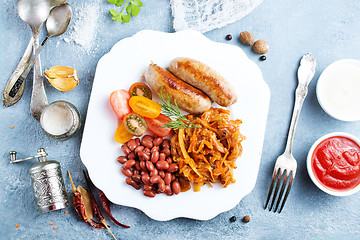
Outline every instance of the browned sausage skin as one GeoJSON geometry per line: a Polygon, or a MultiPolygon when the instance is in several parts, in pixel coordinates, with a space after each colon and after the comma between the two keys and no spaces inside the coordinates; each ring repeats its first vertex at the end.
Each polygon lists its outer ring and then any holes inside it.
{"type": "Polygon", "coordinates": [[[202,113],[207,110],[211,108],[211,101],[208,96],[199,90],[182,81],[176,77],[168,71],[160,67],[155,64],[151,63],[145,72],[144,75],[146,81],[149,85],[158,95],[162,94],[165,99],[167,93],[172,101],[175,100],[178,106],[182,109],[192,114],[198,114],[202,113]]]}
{"type": "Polygon", "coordinates": [[[234,90],[225,79],[225,78],[218,73],[213,69],[206,65],[196,60],[188,58],[181,58],[176,58],[170,62],[169,68],[170,72],[182,80],[207,94],[213,101],[217,103],[221,106],[226,107],[231,105],[237,101],[237,96],[234,90]]]}

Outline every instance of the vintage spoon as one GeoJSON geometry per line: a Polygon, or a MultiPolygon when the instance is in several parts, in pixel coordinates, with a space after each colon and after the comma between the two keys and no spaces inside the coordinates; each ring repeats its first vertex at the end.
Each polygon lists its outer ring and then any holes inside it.
{"type": "MultiPolygon", "coordinates": [[[[18,80],[16,81],[20,83],[20,84],[25,81],[26,77],[31,69],[38,55],[39,55],[48,39],[52,37],[61,35],[62,34],[67,30],[71,20],[72,16],[72,10],[70,5],[66,3],[56,7],[51,11],[49,16],[46,22],[46,28],[48,33],[46,37],[39,47],[40,48],[37,48],[33,56],[23,72],[20,76],[18,80]]],[[[15,85],[17,85],[16,82],[15,85]]]]}
{"type": "MultiPolygon", "coordinates": [[[[15,83],[19,84],[20,82],[16,81],[24,70],[28,64],[31,58],[33,50],[33,39],[32,36],[27,47],[18,65],[10,77],[7,83],[3,92],[3,105],[7,107],[11,106],[16,103],[20,100],[23,94],[25,86],[25,80],[20,86],[16,86],[15,83]],[[11,95],[10,93],[11,90],[11,95]]],[[[66,0],[50,0],[50,4],[52,8],[53,8],[66,2],[68,1],[66,0]]]]}
{"type": "MultiPolygon", "coordinates": [[[[39,33],[41,29],[42,24],[47,18],[50,12],[51,7],[49,0],[18,0],[17,4],[18,10],[19,15],[21,19],[28,23],[32,31],[34,42],[33,46],[34,52],[39,46],[39,33]]],[[[45,93],[42,75],[40,56],[37,56],[35,61],[33,83],[32,99],[30,107],[31,113],[36,120],[39,120],[42,109],[47,105],[47,99],[45,93]]]]}

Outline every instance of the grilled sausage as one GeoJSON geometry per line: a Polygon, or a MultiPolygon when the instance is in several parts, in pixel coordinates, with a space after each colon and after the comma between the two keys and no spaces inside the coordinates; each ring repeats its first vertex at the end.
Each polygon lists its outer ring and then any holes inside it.
{"type": "Polygon", "coordinates": [[[202,113],[207,110],[211,107],[211,100],[204,93],[197,89],[182,81],[176,77],[168,71],[160,67],[155,64],[151,63],[144,74],[145,79],[153,91],[154,90],[160,97],[160,93],[165,100],[167,93],[172,101],[176,101],[177,105],[182,109],[192,114],[198,114],[202,113]]]}
{"type": "Polygon", "coordinates": [[[226,107],[231,105],[237,101],[237,96],[234,90],[225,79],[225,78],[208,66],[196,60],[188,58],[176,58],[170,62],[169,69],[173,74],[182,80],[207,94],[212,100],[221,106],[226,107]]]}

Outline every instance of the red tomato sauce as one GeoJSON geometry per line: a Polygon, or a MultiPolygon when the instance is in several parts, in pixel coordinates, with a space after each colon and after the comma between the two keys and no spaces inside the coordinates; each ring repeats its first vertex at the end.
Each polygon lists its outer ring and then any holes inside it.
{"type": "Polygon", "coordinates": [[[360,184],[360,146],[352,140],[346,137],[339,136],[335,136],[324,140],[316,147],[312,156],[312,168],[315,176],[323,186],[332,190],[343,191],[352,189],[360,184]]]}

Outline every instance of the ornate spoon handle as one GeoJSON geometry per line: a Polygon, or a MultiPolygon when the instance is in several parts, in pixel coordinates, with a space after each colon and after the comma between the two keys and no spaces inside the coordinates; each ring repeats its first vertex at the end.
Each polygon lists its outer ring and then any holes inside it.
{"type": "Polygon", "coordinates": [[[3,105],[7,107],[11,106],[20,100],[23,94],[25,86],[25,83],[26,75],[24,80],[22,81],[17,81],[20,75],[23,73],[31,58],[33,50],[33,38],[31,38],[29,43],[25,51],[23,56],[20,61],[18,65],[12,74],[7,83],[3,92],[3,105]]]}

